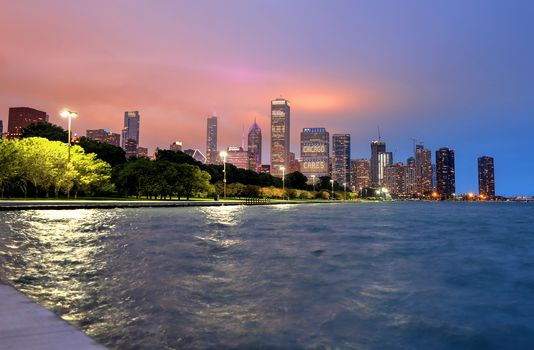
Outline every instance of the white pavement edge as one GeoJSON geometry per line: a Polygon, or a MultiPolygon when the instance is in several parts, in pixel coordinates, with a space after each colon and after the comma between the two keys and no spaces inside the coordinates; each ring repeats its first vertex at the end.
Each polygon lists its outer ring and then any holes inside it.
{"type": "Polygon", "coordinates": [[[106,348],[98,344],[92,339],[81,331],[60,318],[50,311],[45,309],[11,286],[0,284],[0,349],[19,350],[49,350],[53,349],[104,350],[106,348]]]}

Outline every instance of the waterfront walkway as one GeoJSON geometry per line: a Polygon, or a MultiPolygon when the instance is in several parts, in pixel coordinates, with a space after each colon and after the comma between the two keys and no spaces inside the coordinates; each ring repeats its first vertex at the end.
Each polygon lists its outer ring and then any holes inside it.
{"type": "MultiPolygon", "coordinates": [[[[159,201],[155,200],[151,201],[133,200],[0,200],[0,211],[24,210],[35,209],[93,209],[130,208],[153,207],[184,207],[207,206],[228,206],[250,204],[242,201],[159,201]]],[[[275,204],[273,203],[262,203],[265,204],[275,204]]]]}
{"type": "Polygon", "coordinates": [[[39,349],[40,350],[63,349],[92,350],[105,350],[106,348],[98,344],[84,333],[34,302],[11,286],[0,284],[0,349],[25,350],[39,349]]]}

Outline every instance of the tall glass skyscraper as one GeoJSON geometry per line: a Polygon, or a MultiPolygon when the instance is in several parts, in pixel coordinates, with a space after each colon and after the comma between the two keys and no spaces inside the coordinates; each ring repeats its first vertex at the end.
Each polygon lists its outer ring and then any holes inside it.
{"type": "Polygon", "coordinates": [[[377,175],[378,179],[376,185],[374,186],[384,186],[385,169],[387,166],[391,166],[393,163],[393,156],[392,152],[379,152],[378,154],[378,158],[377,175]]]}
{"type": "Polygon", "coordinates": [[[285,167],[285,172],[288,173],[290,168],[289,154],[290,150],[290,101],[280,98],[276,99],[271,101],[271,150],[270,171],[272,176],[282,176],[283,172],[281,167],[285,167]]]}
{"type": "Polygon", "coordinates": [[[249,169],[259,173],[259,168],[261,164],[262,154],[262,134],[261,129],[254,119],[253,125],[249,128],[248,137],[248,148],[247,148],[249,155],[249,169]]]}
{"type": "Polygon", "coordinates": [[[427,149],[422,145],[416,145],[415,152],[415,163],[416,173],[417,191],[420,195],[429,194],[432,190],[432,168],[431,151],[427,149]]]}
{"type": "Polygon", "coordinates": [[[386,143],[382,141],[378,140],[377,142],[376,140],[371,142],[371,150],[370,167],[369,171],[370,175],[370,187],[376,187],[380,185],[379,178],[379,159],[378,154],[386,151],[386,143]]]}
{"type": "Polygon", "coordinates": [[[479,195],[485,197],[485,199],[493,199],[495,196],[495,189],[494,166],[494,158],[489,156],[478,157],[478,175],[479,191],[479,195]]]}
{"type": "Polygon", "coordinates": [[[436,151],[436,189],[438,193],[442,199],[448,199],[452,197],[455,192],[455,157],[454,150],[444,147],[436,151]]]}
{"type": "Polygon", "coordinates": [[[121,146],[125,151],[127,157],[137,156],[139,144],[140,117],[139,111],[126,111],[124,115],[124,127],[122,131],[122,135],[121,146]]]}
{"type": "Polygon", "coordinates": [[[332,177],[341,187],[345,182],[346,186],[350,186],[350,177],[351,141],[350,134],[334,134],[332,137],[332,177]]]}
{"type": "Polygon", "coordinates": [[[329,134],[325,128],[303,128],[301,134],[301,157],[300,172],[308,177],[308,182],[313,182],[313,176],[315,176],[317,181],[321,177],[329,175],[329,134]]]}
{"type": "Polygon", "coordinates": [[[213,164],[217,163],[218,156],[217,143],[217,116],[212,116],[207,118],[207,125],[206,152],[207,164],[213,164]]]}

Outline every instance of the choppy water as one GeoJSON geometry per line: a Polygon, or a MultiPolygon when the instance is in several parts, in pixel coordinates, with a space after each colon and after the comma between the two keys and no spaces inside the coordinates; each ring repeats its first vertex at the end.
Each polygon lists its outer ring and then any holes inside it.
{"type": "Polygon", "coordinates": [[[242,207],[47,211],[0,212],[0,274],[20,289],[106,345],[121,349],[284,349],[288,348],[337,349],[534,349],[534,205],[521,203],[353,203],[349,204],[242,207]]]}

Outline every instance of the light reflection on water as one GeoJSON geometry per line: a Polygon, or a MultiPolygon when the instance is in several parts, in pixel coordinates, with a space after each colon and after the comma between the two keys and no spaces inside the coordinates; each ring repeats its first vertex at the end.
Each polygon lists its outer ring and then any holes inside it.
{"type": "Polygon", "coordinates": [[[108,346],[124,349],[185,348],[332,348],[381,349],[436,348],[440,349],[501,348],[513,343],[518,348],[534,348],[534,305],[530,302],[534,287],[534,236],[529,224],[533,206],[513,207],[502,205],[437,205],[422,203],[372,203],[363,205],[289,205],[250,207],[233,206],[204,208],[0,212],[0,274],[26,293],[108,346]],[[482,231],[474,220],[485,221],[482,231]]]}

